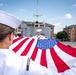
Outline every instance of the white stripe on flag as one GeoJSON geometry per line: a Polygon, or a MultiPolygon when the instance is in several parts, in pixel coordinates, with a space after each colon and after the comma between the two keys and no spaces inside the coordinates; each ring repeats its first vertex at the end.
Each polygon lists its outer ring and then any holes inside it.
{"type": "Polygon", "coordinates": [[[47,48],[46,53],[47,65],[48,68],[51,69],[58,71],[57,70],[57,69],[52,58],[51,53],[50,55],[50,50],[48,49],[47,48]]]}
{"type": "Polygon", "coordinates": [[[41,55],[42,51],[43,50],[39,49],[38,50],[35,61],[40,64],[41,55]]]}

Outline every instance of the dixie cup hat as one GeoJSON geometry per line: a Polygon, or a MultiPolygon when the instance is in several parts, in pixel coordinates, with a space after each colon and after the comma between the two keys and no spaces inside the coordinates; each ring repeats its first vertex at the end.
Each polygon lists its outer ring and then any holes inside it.
{"type": "Polygon", "coordinates": [[[2,11],[0,11],[0,23],[3,24],[4,24],[12,28],[16,29],[21,23],[21,21],[14,16],[6,12],[2,11]]]}
{"type": "Polygon", "coordinates": [[[42,30],[41,29],[37,29],[36,32],[41,32],[42,30]]]}

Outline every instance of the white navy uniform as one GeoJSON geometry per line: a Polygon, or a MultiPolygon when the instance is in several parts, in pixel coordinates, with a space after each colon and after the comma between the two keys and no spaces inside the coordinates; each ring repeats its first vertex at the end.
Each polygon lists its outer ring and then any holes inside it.
{"type": "Polygon", "coordinates": [[[40,36],[36,35],[37,36],[33,36],[32,38],[41,39],[46,39],[45,36],[41,35],[40,36]]]}
{"type": "Polygon", "coordinates": [[[12,50],[4,49],[0,49],[0,75],[76,75],[76,64],[74,64],[74,66],[69,70],[64,71],[66,72],[60,73],[59,73],[53,70],[49,70],[44,67],[43,67],[40,65],[31,60],[30,59],[28,70],[27,68],[27,64],[28,58],[25,56],[17,56],[12,50]]]}
{"type": "Polygon", "coordinates": [[[38,36],[37,34],[36,37],[42,39],[47,39],[42,35],[38,36]]]}

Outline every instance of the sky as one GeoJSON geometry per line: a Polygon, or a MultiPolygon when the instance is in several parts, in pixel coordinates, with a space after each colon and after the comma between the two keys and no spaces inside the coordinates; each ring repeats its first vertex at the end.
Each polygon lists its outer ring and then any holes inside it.
{"type": "Polygon", "coordinates": [[[21,20],[26,21],[30,21],[32,22],[36,21],[36,16],[35,16],[37,13],[37,7],[38,9],[38,15],[41,15],[38,17],[38,21],[40,22],[44,22],[45,21],[47,23],[51,24],[55,26],[54,29],[54,33],[59,33],[57,32],[62,31],[65,26],[73,25],[74,23],[76,26],[76,0],[38,0],[38,8],[37,5],[37,0],[0,0],[0,11],[4,11],[10,13],[14,15],[21,20]]]}

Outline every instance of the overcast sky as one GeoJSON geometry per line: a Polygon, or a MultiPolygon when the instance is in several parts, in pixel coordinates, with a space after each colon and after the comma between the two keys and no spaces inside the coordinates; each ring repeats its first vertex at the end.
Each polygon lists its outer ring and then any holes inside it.
{"type": "MultiPolygon", "coordinates": [[[[38,0],[38,14],[41,15],[38,19],[38,21],[42,22],[44,21],[50,24],[51,24],[55,25],[55,29],[54,32],[56,33],[63,30],[63,29],[66,25],[68,26],[74,24],[76,24],[76,0],[38,0]]],[[[0,0],[0,9],[1,11],[5,11],[14,15],[20,19],[20,20],[29,21],[36,21],[36,17],[33,15],[36,14],[37,10],[37,0],[0,0]]]]}

